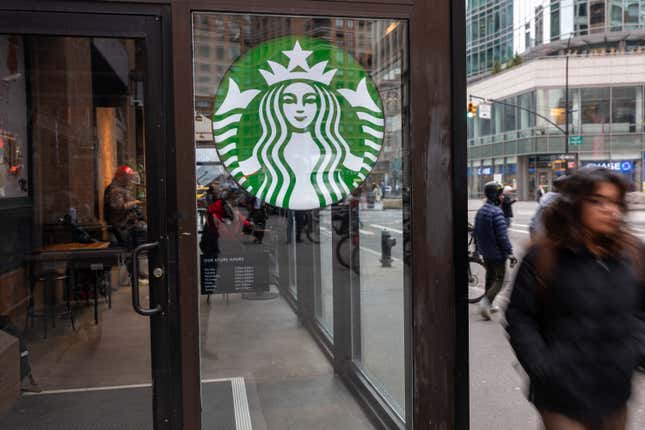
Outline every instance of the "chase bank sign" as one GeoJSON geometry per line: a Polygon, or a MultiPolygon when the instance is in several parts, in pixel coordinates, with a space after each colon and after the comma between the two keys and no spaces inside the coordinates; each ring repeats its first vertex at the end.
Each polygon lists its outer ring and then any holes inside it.
{"type": "Polygon", "coordinates": [[[614,160],[608,161],[582,161],[582,167],[599,167],[618,172],[627,173],[631,173],[634,169],[634,162],[629,160],[619,161],[614,160]]]}

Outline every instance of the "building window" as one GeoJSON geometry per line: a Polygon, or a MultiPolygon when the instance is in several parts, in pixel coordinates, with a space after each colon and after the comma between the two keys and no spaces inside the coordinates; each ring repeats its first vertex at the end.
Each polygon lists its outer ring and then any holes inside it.
{"type": "Polygon", "coordinates": [[[636,122],[636,111],[637,89],[636,87],[620,87],[611,89],[612,95],[612,133],[620,133],[635,132],[636,122]]]}
{"type": "MultiPolygon", "coordinates": [[[[638,28],[640,8],[639,7],[639,2],[634,0],[627,0],[624,12],[624,22],[625,30],[632,30],[638,28]]],[[[645,7],[645,1],[643,5],[645,7]]]]}
{"type": "Polygon", "coordinates": [[[208,58],[210,55],[210,48],[207,46],[198,46],[197,52],[197,56],[203,58],[208,58]]]}
{"type": "Polygon", "coordinates": [[[535,10],[535,46],[538,46],[542,44],[544,39],[544,31],[543,6],[538,6],[535,10]]]}
{"type": "Polygon", "coordinates": [[[586,35],[588,32],[588,5],[586,0],[581,1],[577,0],[575,6],[574,29],[576,35],[586,35]]]}
{"type": "Polygon", "coordinates": [[[584,133],[601,133],[605,131],[605,124],[609,124],[609,88],[583,88],[581,91],[582,128],[584,133]]]}
{"type": "Polygon", "coordinates": [[[560,37],[561,32],[560,29],[560,2],[558,1],[551,4],[551,18],[550,37],[551,41],[558,40],[560,37]]]}
{"type": "Polygon", "coordinates": [[[605,29],[605,0],[589,0],[590,31],[593,33],[603,32],[605,29]]]}
{"type": "Polygon", "coordinates": [[[513,105],[515,104],[515,98],[509,98],[511,99],[503,100],[511,105],[504,105],[503,112],[503,120],[502,131],[506,132],[513,131],[517,129],[516,118],[516,109],[513,105]]]}
{"type": "Polygon", "coordinates": [[[623,24],[623,0],[610,0],[610,31],[621,31],[623,24]]]}
{"type": "Polygon", "coordinates": [[[526,93],[518,96],[517,104],[521,107],[518,114],[519,118],[519,129],[522,130],[534,127],[535,125],[535,115],[528,111],[535,112],[535,100],[534,93],[526,93]]]}

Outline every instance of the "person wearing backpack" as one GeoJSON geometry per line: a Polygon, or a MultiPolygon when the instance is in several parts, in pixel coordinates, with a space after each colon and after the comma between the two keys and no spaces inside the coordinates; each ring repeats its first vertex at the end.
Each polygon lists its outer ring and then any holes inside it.
{"type": "Polygon", "coordinates": [[[642,266],[643,246],[628,230],[625,223],[627,185],[620,176],[606,169],[582,169],[567,178],[559,187],[559,196],[542,214],[543,229],[538,234],[518,270],[506,316],[510,343],[529,378],[529,399],[537,409],[547,430],[625,430],[627,423],[627,405],[631,392],[631,382],[634,370],[643,361],[645,340],[644,307],[645,270],[642,266]]]}

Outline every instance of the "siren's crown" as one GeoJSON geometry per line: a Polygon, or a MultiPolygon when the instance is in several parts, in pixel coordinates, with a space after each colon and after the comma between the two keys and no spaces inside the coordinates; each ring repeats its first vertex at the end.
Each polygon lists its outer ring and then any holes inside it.
{"type": "Polygon", "coordinates": [[[324,61],[316,64],[312,67],[309,66],[307,59],[313,51],[303,50],[297,40],[292,50],[282,51],[289,59],[289,63],[287,67],[273,61],[266,61],[272,70],[270,71],[259,69],[259,71],[269,86],[281,82],[291,80],[306,80],[315,81],[327,85],[329,85],[337,70],[333,69],[325,72],[328,61],[324,61]]]}

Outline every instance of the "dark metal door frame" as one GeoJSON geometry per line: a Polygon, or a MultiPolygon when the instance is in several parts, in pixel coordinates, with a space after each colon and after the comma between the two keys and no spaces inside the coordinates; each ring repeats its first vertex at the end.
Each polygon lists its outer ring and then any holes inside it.
{"type": "MultiPolygon", "coordinates": [[[[465,113],[465,2],[456,0],[249,0],[243,3],[236,0],[172,0],[175,101],[175,129],[177,133],[176,171],[186,171],[194,167],[192,69],[192,12],[336,16],[405,19],[409,24],[409,124],[410,148],[412,269],[410,279],[406,279],[408,320],[406,326],[408,371],[406,375],[407,399],[407,429],[468,429],[468,323],[464,271],[459,269],[466,254],[466,223],[467,219],[465,113]]],[[[199,368],[196,260],[196,221],[194,197],[180,191],[194,186],[194,179],[187,175],[177,180],[179,244],[181,319],[185,428],[199,428],[199,368]]],[[[342,342],[346,352],[351,346],[349,337],[335,329],[334,342],[342,342]]],[[[334,294],[334,308],[341,310],[352,297],[334,294]]],[[[386,426],[394,424],[387,416],[380,416],[379,421],[386,426]]],[[[379,406],[370,404],[373,413],[378,413],[379,406]]],[[[368,393],[358,392],[364,403],[368,393]]],[[[335,326],[346,323],[335,320],[335,326]]]]}
{"type": "Polygon", "coordinates": [[[169,46],[170,32],[169,8],[155,6],[69,2],[33,1],[8,1],[0,7],[0,33],[11,34],[55,36],[132,38],[144,41],[146,67],[144,83],[146,108],[145,123],[146,139],[145,143],[148,223],[148,239],[160,243],[159,248],[149,254],[150,267],[163,267],[167,275],[159,279],[150,277],[150,299],[152,307],[158,304],[163,308],[163,313],[151,317],[150,325],[153,391],[153,419],[155,429],[180,428],[180,394],[179,355],[174,344],[177,340],[176,307],[173,293],[169,289],[176,274],[176,262],[172,246],[174,241],[168,241],[169,220],[166,212],[169,205],[166,185],[170,176],[166,156],[170,149],[172,129],[166,120],[172,116],[169,107],[172,94],[172,86],[164,84],[170,81],[170,58],[169,49],[164,50],[164,46],[169,46]]]}

